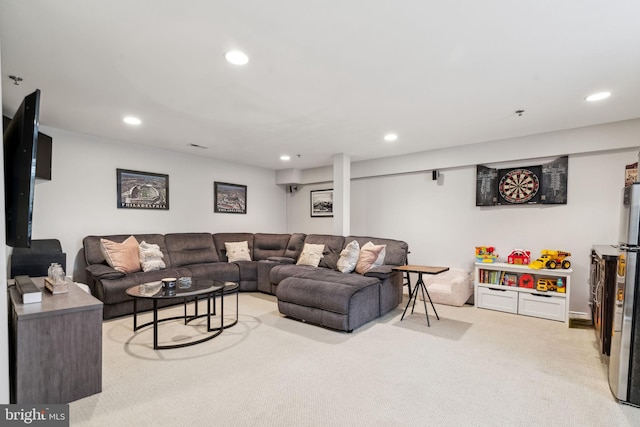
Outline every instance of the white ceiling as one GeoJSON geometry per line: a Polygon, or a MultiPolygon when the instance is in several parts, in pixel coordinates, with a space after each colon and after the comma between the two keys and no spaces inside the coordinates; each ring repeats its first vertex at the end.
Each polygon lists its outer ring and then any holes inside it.
{"type": "Polygon", "coordinates": [[[334,153],[347,153],[355,161],[559,130],[640,117],[640,2],[636,0],[388,0],[108,0],[0,0],[0,25],[3,113],[11,117],[24,96],[37,88],[42,90],[40,125],[274,169],[305,168],[331,165],[334,153]],[[225,62],[224,52],[239,48],[248,54],[251,62],[242,68],[225,62]],[[583,101],[588,94],[603,90],[614,93],[609,99],[595,104],[583,101]],[[135,129],[121,121],[128,114],[139,116],[144,123],[135,129]],[[400,136],[395,143],[384,142],[383,135],[391,130],[400,136]],[[18,87],[7,76],[16,75],[24,79],[18,87]],[[292,155],[289,163],[278,160],[281,154],[292,155]],[[209,149],[190,148],[188,144],[199,144],[209,149]],[[524,108],[522,118],[514,112],[524,108]]]}

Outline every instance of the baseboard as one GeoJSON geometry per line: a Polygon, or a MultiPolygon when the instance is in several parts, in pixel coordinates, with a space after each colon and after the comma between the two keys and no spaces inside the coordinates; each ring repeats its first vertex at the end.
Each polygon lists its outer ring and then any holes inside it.
{"type": "Polygon", "coordinates": [[[591,315],[592,314],[588,313],[573,311],[569,311],[568,315],[570,319],[578,319],[591,321],[591,315]]]}
{"type": "Polygon", "coordinates": [[[591,316],[589,313],[570,311],[569,314],[569,328],[589,328],[593,327],[591,316]]]}

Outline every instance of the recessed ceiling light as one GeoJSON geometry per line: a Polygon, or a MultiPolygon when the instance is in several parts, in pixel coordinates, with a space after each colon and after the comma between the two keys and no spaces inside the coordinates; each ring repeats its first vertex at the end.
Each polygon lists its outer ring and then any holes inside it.
{"type": "Polygon", "coordinates": [[[138,118],[132,116],[128,116],[123,119],[123,121],[126,123],[132,125],[139,125],[141,124],[141,120],[138,118]]]}
{"type": "Polygon", "coordinates": [[[290,156],[288,155],[281,155],[280,158],[280,160],[284,161],[288,161],[290,160],[290,156]]]}
{"type": "Polygon", "coordinates": [[[605,91],[586,96],[585,100],[590,102],[602,100],[607,98],[611,96],[611,92],[605,91]]]}
{"type": "Polygon", "coordinates": [[[244,53],[240,51],[230,51],[225,54],[225,59],[229,62],[235,65],[243,65],[248,64],[249,60],[248,56],[244,53]]]}
{"type": "Polygon", "coordinates": [[[396,141],[398,139],[398,135],[393,133],[389,133],[384,136],[384,140],[388,142],[396,141]]]}

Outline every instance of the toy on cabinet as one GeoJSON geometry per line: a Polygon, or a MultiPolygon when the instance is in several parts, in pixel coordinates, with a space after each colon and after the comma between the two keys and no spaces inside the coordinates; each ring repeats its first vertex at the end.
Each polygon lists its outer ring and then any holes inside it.
{"type": "Polygon", "coordinates": [[[545,268],[552,269],[558,268],[569,269],[571,266],[571,262],[565,258],[571,256],[571,253],[563,251],[553,250],[545,250],[547,249],[541,251],[541,256],[537,259],[529,264],[529,267],[535,269],[541,269],[545,268]]]}
{"type": "Polygon", "coordinates": [[[476,256],[476,260],[479,262],[488,263],[492,263],[498,258],[498,254],[494,254],[495,248],[490,246],[475,246],[476,256]]]}
{"type": "Polygon", "coordinates": [[[519,282],[519,287],[528,288],[530,289],[534,287],[534,280],[532,275],[527,273],[520,275],[519,282]]]}
{"type": "Polygon", "coordinates": [[[524,265],[528,265],[530,261],[530,252],[522,249],[515,249],[507,256],[507,261],[509,264],[524,265]]]}
{"type": "Polygon", "coordinates": [[[566,289],[563,282],[563,279],[560,277],[556,279],[550,278],[538,278],[536,285],[536,290],[544,292],[549,291],[562,293],[566,293],[566,289]]]}
{"type": "Polygon", "coordinates": [[[503,276],[501,285],[506,286],[518,286],[518,275],[514,274],[505,273],[503,276]]]}
{"type": "Polygon", "coordinates": [[[562,277],[558,277],[557,280],[557,289],[556,291],[560,293],[566,293],[566,287],[565,285],[562,277]]]}

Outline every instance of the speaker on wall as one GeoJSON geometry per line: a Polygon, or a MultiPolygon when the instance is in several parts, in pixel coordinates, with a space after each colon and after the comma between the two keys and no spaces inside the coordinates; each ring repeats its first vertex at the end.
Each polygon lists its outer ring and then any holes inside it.
{"type": "Polygon", "coordinates": [[[439,176],[439,171],[437,170],[433,170],[432,173],[432,180],[434,180],[434,181],[438,180],[439,176]]]}

